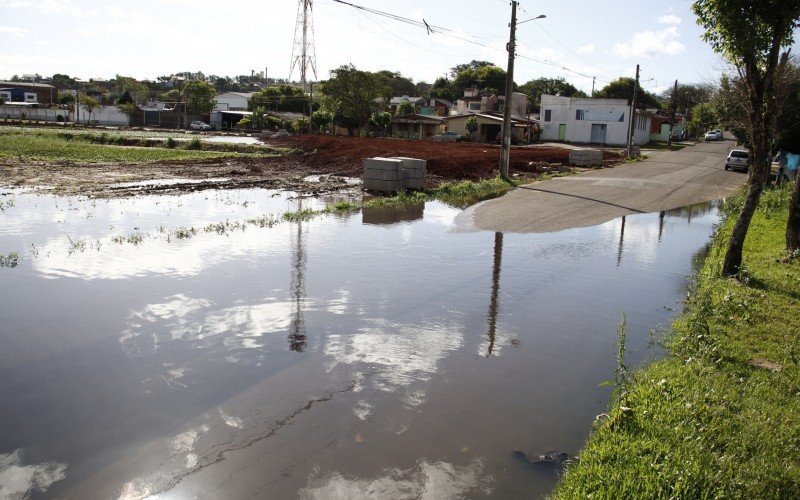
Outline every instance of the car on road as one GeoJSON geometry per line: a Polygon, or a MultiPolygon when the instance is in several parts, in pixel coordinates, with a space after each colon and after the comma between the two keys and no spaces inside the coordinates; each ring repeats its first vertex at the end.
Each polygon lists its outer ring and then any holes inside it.
{"type": "Polygon", "coordinates": [[[430,140],[441,142],[460,142],[465,140],[465,137],[453,131],[446,131],[441,134],[432,136],[430,140]]]}
{"type": "Polygon", "coordinates": [[[704,140],[708,141],[715,140],[722,140],[723,138],[723,134],[721,130],[717,129],[713,130],[711,130],[705,133],[704,138],[704,140]]]}
{"type": "Polygon", "coordinates": [[[204,130],[202,131],[212,130],[212,127],[208,124],[202,121],[194,121],[190,124],[189,128],[193,130],[204,130]]]}
{"type": "Polygon", "coordinates": [[[732,149],[729,153],[725,163],[725,170],[738,170],[747,171],[749,168],[749,152],[745,149],[732,149]]]}

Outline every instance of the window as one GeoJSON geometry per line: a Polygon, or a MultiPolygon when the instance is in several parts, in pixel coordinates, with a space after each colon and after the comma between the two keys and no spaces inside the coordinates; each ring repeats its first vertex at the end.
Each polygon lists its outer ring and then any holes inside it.
{"type": "Polygon", "coordinates": [[[584,110],[576,110],[576,115],[575,119],[578,120],[584,120],[584,110]]]}
{"type": "Polygon", "coordinates": [[[469,103],[469,110],[474,111],[479,111],[481,106],[481,103],[479,102],[471,102],[473,103],[469,103]]]}
{"type": "Polygon", "coordinates": [[[545,110],[544,115],[544,121],[546,122],[550,122],[551,120],[551,110],[545,110]]]}

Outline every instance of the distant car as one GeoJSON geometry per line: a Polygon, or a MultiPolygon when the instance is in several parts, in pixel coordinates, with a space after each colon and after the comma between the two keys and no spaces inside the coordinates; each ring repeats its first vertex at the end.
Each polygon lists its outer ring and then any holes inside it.
{"type": "MultiPolygon", "coordinates": [[[[518,141],[517,137],[513,134],[510,135],[511,142],[512,145],[517,145],[518,141]]],[[[502,144],[502,131],[497,134],[496,139],[496,143],[498,144],[502,144]]]]}
{"type": "Polygon", "coordinates": [[[432,136],[431,140],[435,141],[444,142],[460,142],[466,139],[465,137],[453,131],[446,131],[441,134],[432,136]]]}
{"type": "Polygon", "coordinates": [[[734,149],[730,151],[725,163],[725,170],[740,170],[747,171],[749,168],[749,152],[744,149],[734,149]]]}
{"type": "Polygon", "coordinates": [[[212,130],[212,127],[208,124],[204,122],[200,121],[194,121],[190,124],[189,128],[193,130],[212,130]]]}
{"type": "Polygon", "coordinates": [[[721,130],[717,129],[713,130],[711,130],[705,133],[704,138],[704,140],[708,141],[715,140],[722,140],[723,138],[723,134],[721,130]]]}

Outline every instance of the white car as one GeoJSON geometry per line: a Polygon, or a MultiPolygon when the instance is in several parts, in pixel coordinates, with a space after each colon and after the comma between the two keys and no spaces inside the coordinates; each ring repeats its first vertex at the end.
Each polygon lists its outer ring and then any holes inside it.
{"type": "Polygon", "coordinates": [[[190,124],[189,128],[193,130],[212,130],[212,127],[208,124],[204,122],[200,121],[194,121],[190,124]]]}
{"type": "Polygon", "coordinates": [[[725,170],[738,170],[747,171],[749,167],[749,152],[745,149],[734,149],[730,151],[725,164],[725,170]]]}
{"type": "Polygon", "coordinates": [[[704,138],[706,141],[717,140],[722,140],[723,138],[723,134],[721,130],[717,129],[713,130],[712,130],[705,133],[704,138]]]}

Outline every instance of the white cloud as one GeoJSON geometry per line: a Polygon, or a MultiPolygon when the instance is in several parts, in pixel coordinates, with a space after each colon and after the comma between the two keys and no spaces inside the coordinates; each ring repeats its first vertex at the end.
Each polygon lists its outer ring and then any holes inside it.
{"type": "Polygon", "coordinates": [[[30,30],[24,28],[18,27],[0,26],[0,33],[4,33],[12,35],[16,37],[26,37],[30,30]]]}
{"type": "Polygon", "coordinates": [[[615,45],[613,50],[616,55],[625,58],[630,58],[643,57],[649,59],[661,55],[677,55],[685,52],[686,46],[678,40],[679,36],[677,28],[673,26],[661,31],[648,31],[635,33],[629,42],[619,43],[615,45]]]}
{"type": "Polygon", "coordinates": [[[582,46],[577,49],[577,52],[581,53],[585,53],[588,54],[593,53],[596,47],[594,43],[589,43],[588,45],[582,46]]]}
{"type": "Polygon", "coordinates": [[[659,23],[663,24],[667,24],[678,25],[682,23],[682,19],[672,14],[667,14],[658,18],[659,23]]]}

